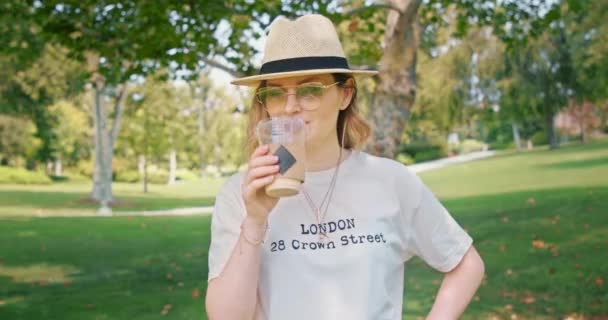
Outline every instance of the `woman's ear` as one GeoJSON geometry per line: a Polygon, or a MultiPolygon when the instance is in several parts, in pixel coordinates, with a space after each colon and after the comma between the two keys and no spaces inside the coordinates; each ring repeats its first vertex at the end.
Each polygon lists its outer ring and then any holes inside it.
{"type": "Polygon", "coordinates": [[[345,110],[350,104],[354,94],[355,86],[354,82],[352,78],[348,78],[344,84],[343,91],[343,95],[340,107],[340,110],[345,110]]]}

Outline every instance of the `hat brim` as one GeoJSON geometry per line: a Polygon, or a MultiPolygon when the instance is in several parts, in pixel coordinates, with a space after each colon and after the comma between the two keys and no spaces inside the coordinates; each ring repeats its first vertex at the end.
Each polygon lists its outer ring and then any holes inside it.
{"type": "Polygon", "coordinates": [[[338,68],[332,69],[320,69],[302,70],[285,72],[273,73],[252,76],[235,79],[231,81],[231,84],[237,85],[250,86],[257,86],[261,81],[266,80],[285,78],[290,77],[312,75],[334,73],[352,74],[354,76],[359,77],[372,76],[378,74],[378,71],[372,70],[354,70],[338,68]]]}

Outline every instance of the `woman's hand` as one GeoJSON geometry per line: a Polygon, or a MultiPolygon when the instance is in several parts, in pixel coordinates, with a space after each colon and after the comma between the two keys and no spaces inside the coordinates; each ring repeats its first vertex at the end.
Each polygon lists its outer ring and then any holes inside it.
{"type": "Polygon", "coordinates": [[[278,198],[271,197],[266,194],[264,188],[272,182],[279,171],[278,157],[269,153],[269,145],[262,145],[257,148],[251,156],[248,164],[248,168],[245,179],[242,186],[242,195],[245,205],[247,213],[247,218],[259,226],[266,225],[268,216],[270,212],[278,202],[278,198]]]}

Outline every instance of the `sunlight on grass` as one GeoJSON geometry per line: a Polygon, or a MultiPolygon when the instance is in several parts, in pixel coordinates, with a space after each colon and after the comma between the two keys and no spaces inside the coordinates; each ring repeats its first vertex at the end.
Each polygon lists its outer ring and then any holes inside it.
{"type": "Polygon", "coordinates": [[[28,283],[51,284],[72,282],[74,280],[69,276],[80,272],[79,269],[69,265],[59,265],[38,264],[34,265],[17,267],[12,267],[0,265],[0,276],[5,276],[11,278],[13,282],[22,283],[28,283]]]}

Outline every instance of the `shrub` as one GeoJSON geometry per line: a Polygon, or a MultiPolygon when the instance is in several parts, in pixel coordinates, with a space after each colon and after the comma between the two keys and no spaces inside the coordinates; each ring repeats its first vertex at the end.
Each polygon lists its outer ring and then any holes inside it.
{"type": "Polygon", "coordinates": [[[448,145],[444,142],[435,142],[418,141],[402,145],[400,148],[400,153],[404,153],[412,158],[417,162],[432,160],[442,158],[447,156],[448,152],[448,145]]]}
{"type": "Polygon", "coordinates": [[[429,150],[421,152],[416,153],[414,159],[416,163],[434,160],[442,158],[442,156],[439,150],[435,149],[429,149],[429,150]]]}
{"type": "Polygon", "coordinates": [[[465,154],[473,152],[482,151],[486,146],[483,142],[472,139],[467,139],[463,141],[462,141],[459,146],[459,154],[465,154]]]}
{"type": "MultiPolygon", "coordinates": [[[[138,170],[125,170],[123,171],[115,172],[114,181],[119,182],[132,183],[143,182],[143,177],[140,177],[138,170]]],[[[148,169],[148,173],[147,177],[150,184],[166,184],[169,176],[166,170],[159,169],[155,169],[153,167],[148,169]]]]}
{"type": "Polygon", "coordinates": [[[532,142],[534,146],[546,145],[549,143],[547,135],[545,131],[543,130],[544,131],[539,131],[532,135],[532,136],[530,139],[532,142]]]}
{"type": "Polygon", "coordinates": [[[515,144],[513,141],[510,141],[506,142],[496,142],[490,143],[489,148],[489,149],[494,150],[500,150],[515,149],[515,144]]]}
{"type": "Polygon", "coordinates": [[[125,171],[120,171],[115,173],[114,181],[119,182],[134,183],[139,182],[140,178],[139,176],[139,172],[136,170],[123,170],[125,171]]]}
{"type": "Polygon", "coordinates": [[[178,169],[176,173],[177,177],[177,180],[186,181],[198,181],[200,178],[197,172],[194,172],[187,169],[178,169]]]}
{"type": "Polygon", "coordinates": [[[22,168],[16,168],[10,167],[0,166],[0,183],[28,184],[51,184],[51,180],[44,172],[38,171],[29,171],[22,168]]]}
{"type": "Polygon", "coordinates": [[[415,163],[414,159],[410,156],[409,155],[404,153],[401,153],[397,155],[396,160],[397,161],[405,165],[410,165],[415,163]]]}

